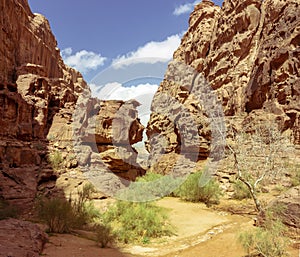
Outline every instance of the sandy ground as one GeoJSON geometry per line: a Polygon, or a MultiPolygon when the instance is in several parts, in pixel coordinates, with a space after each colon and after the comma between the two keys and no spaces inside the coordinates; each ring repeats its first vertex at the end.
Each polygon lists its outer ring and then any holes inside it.
{"type": "Polygon", "coordinates": [[[121,252],[117,249],[111,249],[109,248],[103,249],[97,246],[96,246],[95,242],[90,240],[73,235],[67,234],[62,234],[58,235],[50,236],[50,242],[46,244],[45,248],[43,252],[42,256],[61,257],[128,257],[134,255],[127,255],[121,252]]]}
{"type": "MultiPolygon", "coordinates": [[[[188,203],[175,198],[165,198],[157,202],[159,206],[169,209],[169,214],[171,221],[177,228],[176,235],[171,237],[155,240],[146,245],[130,245],[120,249],[112,248],[102,249],[97,246],[95,242],[78,236],[66,234],[62,235],[55,235],[50,237],[50,242],[46,244],[43,254],[43,256],[56,257],[132,257],[143,256],[182,257],[241,257],[245,256],[245,252],[237,242],[236,235],[243,229],[252,228],[253,222],[250,218],[238,215],[231,215],[227,213],[219,211],[212,211],[202,204],[188,203]]],[[[292,257],[298,257],[298,252],[295,248],[290,255],[292,257]]]]}

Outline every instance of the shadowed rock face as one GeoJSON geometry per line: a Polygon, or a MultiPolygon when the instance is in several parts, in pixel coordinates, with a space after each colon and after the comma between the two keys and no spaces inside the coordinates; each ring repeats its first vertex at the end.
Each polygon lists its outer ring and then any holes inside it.
{"type": "MultiPolygon", "coordinates": [[[[31,203],[35,196],[42,181],[49,181],[56,178],[48,172],[49,177],[42,179],[43,169],[49,169],[47,156],[48,152],[46,137],[53,123],[53,119],[61,110],[67,109],[70,114],[78,97],[87,86],[80,73],[64,65],[55,38],[52,33],[48,21],[41,15],[31,13],[27,1],[16,1],[0,0],[1,15],[0,24],[1,28],[0,33],[1,42],[0,47],[0,127],[0,187],[1,197],[16,203],[24,207],[31,203]]],[[[71,115],[65,117],[65,123],[70,119],[71,115]]]]}
{"type": "MultiPolygon", "coordinates": [[[[86,91],[90,96],[90,90],[80,73],[64,64],[60,54],[55,37],[52,33],[47,19],[41,15],[31,13],[27,0],[0,0],[0,9],[1,13],[0,24],[0,146],[0,197],[25,207],[31,204],[37,193],[50,194],[58,184],[63,188],[67,186],[75,191],[85,178],[77,164],[81,161],[73,157],[73,146],[74,136],[73,115],[79,97],[86,91]],[[62,160],[59,172],[53,172],[53,168],[49,163],[49,152],[60,151],[62,160]],[[78,175],[69,175],[73,172],[78,175]]],[[[126,102],[101,102],[92,98],[89,103],[94,105],[93,110],[100,106],[101,110],[91,115],[88,109],[82,110],[84,117],[91,117],[96,114],[99,122],[97,131],[92,131],[93,139],[99,146],[99,150],[88,148],[91,160],[101,161],[108,165],[112,172],[121,172],[123,177],[134,179],[142,170],[132,170],[132,165],[126,165],[126,161],[115,154],[113,149],[112,135],[109,129],[111,118],[121,106],[125,106],[127,111],[119,121],[120,125],[120,138],[128,139],[127,147],[141,140],[143,128],[138,119],[134,103],[126,102]],[[127,130],[121,129],[125,123],[128,125],[127,130]],[[127,132],[130,136],[124,137],[127,132]]],[[[125,157],[135,164],[136,155],[125,157]]]]}
{"type": "MultiPolygon", "coordinates": [[[[199,149],[199,159],[205,158],[209,155],[210,147],[210,140],[208,110],[204,111],[205,107],[193,100],[190,88],[193,80],[189,78],[189,72],[182,73],[183,77],[179,79],[174,76],[174,66],[184,64],[196,74],[202,74],[214,91],[222,106],[225,116],[238,116],[243,117],[260,115],[265,116],[271,113],[282,130],[289,130],[295,144],[300,144],[300,46],[300,7],[298,1],[293,0],[281,1],[268,0],[264,1],[256,0],[225,0],[222,7],[216,6],[213,2],[206,0],[196,6],[190,17],[188,30],[182,40],[181,44],[174,54],[174,59],[170,64],[164,80],[161,84],[154,98],[156,100],[152,109],[151,119],[147,127],[147,134],[150,139],[159,135],[165,139],[165,154],[178,152],[181,147],[182,139],[178,134],[178,128],[163,115],[163,101],[157,101],[167,95],[188,110],[200,125],[199,134],[201,145],[199,149]]],[[[163,148],[156,145],[148,148],[153,156],[163,148]]]]}
{"type": "Polygon", "coordinates": [[[21,221],[13,219],[6,220],[0,220],[0,256],[9,256],[22,257],[26,256],[39,257],[43,249],[44,244],[47,242],[48,238],[47,234],[37,225],[26,221],[21,221]]]}

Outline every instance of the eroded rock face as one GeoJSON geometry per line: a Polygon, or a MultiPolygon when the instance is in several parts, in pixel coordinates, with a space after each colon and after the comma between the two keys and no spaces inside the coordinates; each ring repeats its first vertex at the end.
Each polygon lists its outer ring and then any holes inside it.
{"type": "Polygon", "coordinates": [[[84,170],[80,169],[80,164],[86,162],[107,164],[111,172],[122,173],[123,178],[133,179],[144,170],[135,167],[136,154],[131,145],[141,140],[143,129],[137,118],[136,102],[101,102],[90,97],[90,90],[80,73],[64,64],[57,47],[57,43],[46,18],[41,15],[31,13],[27,0],[0,0],[1,17],[0,22],[0,128],[0,196],[6,200],[17,204],[23,208],[30,206],[37,194],[49,195],[59,187],[64,192],[64,185],[76,192],[78,188],[86,178],[83,174],[84,170]],[[93,148],[88,144],[83,146],[83,152],[76,155],[73,143],[76,138],[73,131],[77,128],[84,127],[95,114],[98,121],[97,129],[85,134],[98,144],[93,148]],[[89,108],[81,111],[85,118],[80,121],[74,129],[73,118],[78,98],[84,94],[89,95],[89,108]],[[56,168],[51,164],[49,156],[58,151],[56,168]],[[110,128],[113,119],[118,123],[113,134],[110,128]],[[117,111],[120,117],[113,117],[117,111]],[[115,145],[112,138],[117,140],[115,145]]]}
{"type": "Polygon", "coordinates": [[[48,21],[41,15],[36,15],[31,12],[26,0],[18,1],[0,0],[1,18],[1,41],[0,51],[1,55],[0,74],[0,81],[14,83],[19,75],[31,73],[49,78],[58,78],[63,77],[62,62],[55,38],[51,32],[48,21]]]}
{"type": "Polygon", "coordinates": [[[135,180],[136,177],[146,173],[136,161],[137,157],[137,151],[131,146],[142,140],[144,128],[138,118],[138,114],[136,108],[140,104],[134,100],[125,102],[116,100],[106,101],[102,101],[89,97],[88,91],[86,96],[79,99],[74,117],[73,125],[74,129],[75,150],[79,161],[79,165],[84,169],[88,169],[88,172],[98,171],[101,177],[101,172],[108,173],[112,172],[116,174],[120,177],[129,180],[135,180]]]}
{"type": "MultiPolygon", "coordinates": [[[[248,114],[255,117],[252,113],[258,110],[262,110],[266,116],[270,113],[277,116],[276,120],[281,130],[289,130],[295,144],[299,144],[300,90],[300,78],[299,74],[300,56],[300,10],[298,1],[292,0],[282,1],[278,0],[274,1],[246,0],[239,1],[225,0],[222,7],[216,6],[212,1],[206,0],[196,6],[190,17],[188,30],[184,36],[180,46],[174,54],[174,60],[170,63],[164,79],[159,88],[154,98],[151,117],[147,127],[147,134],[149,138],[148,148],[152,155],[175,153],[186,154],[181,150],[183,138],[179,136],[178,131],[183,130],[174,121],[170,121],[163,111],[164,107],[163,98],[169,98],[168,103],[171,113],[176,113],[179,104],[193,118],[199,126],[198,131],[200,145],[198,160],[207,158],[211,150],[211,138],[210,127],[211,121],[209,108],[205,108],[210,100],[203,94],[203,102],[195,100],[194,94],[195,78],[202,75],[213,89],[225,116],[238,116],[247,118],[248,114]],[[176,72],[183,63],[186,67],[184,72],[176,72]],[[162,138],[163,143],[157,143],[157,138],[162,138]],[[155,142],[151,146],[151,140],[155,142]]],[[[182,115],[177,115],[178,120],[182,115]]]]}
{"type": "Polygon", "coordinates": [[[0,256],[5,257],[9,256],[20,257],[28,256],[37,257],[42,253],[43,247],[46,242],[48,237],[46,233],[41,230],[38,225],[29,222],[12,219],[6,220],[0,220],[0,256]]]}
{"type": "MultiPolygon", "coordinates": [[[[44,182],[41,177],[42,170],[48,167],[48,151],[46,138],[51,127],[55,116],[63,109],[69,109],[70,113],[78,97],[87,86],[81,75],[76,71],[64,65],[55,38],[52,33],[48,21],[41,15],[31,13],[27,1],[14,1],[0,0],[0,7],[2,15],[0,22],[0,36],[1,40],[0,49],[1,56],[0,67],[0,182],[1,195],[4,199],[12,201],[24,207],[31,203],[37,193],[38,185],[44,182]]],[[[64,121],[67,123],[70,116],[64,121]]],[[[52,174],[49,178],[54,179],[52,174]]]]}

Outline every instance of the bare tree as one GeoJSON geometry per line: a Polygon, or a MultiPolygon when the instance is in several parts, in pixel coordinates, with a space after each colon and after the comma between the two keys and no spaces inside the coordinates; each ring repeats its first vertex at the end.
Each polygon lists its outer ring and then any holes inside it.
{"type": "Polygon", "coordinates": [[[258,212],[262,212],[263,209],[258,197],[258,186],[263,181],[274,179],[283,170],[288,151],[287,150],[290,145],[288,140],[283,135],[278,128],[277,124],[273,124],[269,122],[263,122],[253,126],[240,128],[239,130],[235,129],[231,126],[229,127],[227,145],[229,152],[228,160],[230,160],[238,179],[247,187],[255,204],[255,206],[258,212]]]}

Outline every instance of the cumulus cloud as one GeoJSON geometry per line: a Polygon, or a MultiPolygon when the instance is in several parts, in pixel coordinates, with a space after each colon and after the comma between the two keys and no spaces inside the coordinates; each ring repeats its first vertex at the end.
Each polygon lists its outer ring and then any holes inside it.
{"type": "Polygon", "coordinates": [[[82,50],[73,54],[73,52],[72,48],[67,48],[63,50],[62,49],[61,53],[65,63],[70,66],[81,72],[83,74],[85,74],[92,70],[96,70],[99,67],[104,65],[104,63],[107,58],[103,57],[99,54],[95,53],[91,51],[82,50]]]}
{"type": "Polygon", "coordinates": [[[177,16],[184,14],[189,13],[192,11],[193,11],[195,5],[199,3],[201,1],[197,0],[192,3],[187,3],[179,6],[175,8],[174,12],[172,13],[177,16]]]}
{"type": "Polygon", "coordinates": [[[169,36],[166,40],[158,42],[156,41],[152,41],[147,43],[143,46],[139,47],[136,51],[134,51],[122,56],[120,56],[113,60],[112,66],[116,69],[133,64],[140,63],[149,63],[153,64],[159,62],[165,62],[171,59],[175,50],[179,47],[181,40],[181,35],[179,34],[169,36]]]}
{"type": "Polygon", "coordinates": [[[158,85],[147,83],[134,86],[123,86],[121,83],[115,82],[109,83],[102,87],[100,91],[98,90],[96,85],[92,84],[90,86],[94,96],[95,96],[102,100],[121,100],[126,101],[132,99],[137,100],[141,105],[138,107],[139,115],[142,124],[146,126],[148,121],[150,117],[150,109],[153,97],[158,88],[158,85]]]}

